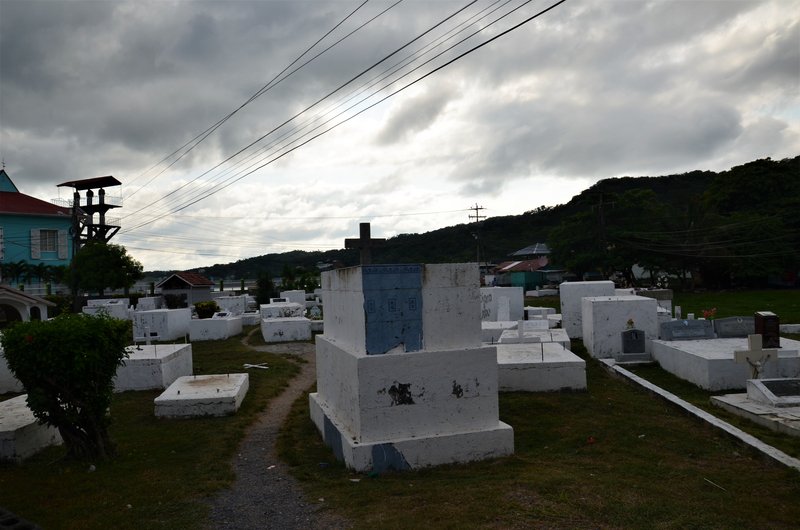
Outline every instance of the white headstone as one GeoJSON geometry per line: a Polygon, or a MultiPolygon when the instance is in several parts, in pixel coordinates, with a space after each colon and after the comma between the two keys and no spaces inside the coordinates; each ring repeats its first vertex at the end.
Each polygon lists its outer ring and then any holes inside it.
{"type": "Polygon", "coordinates": [[[581,338],[583,333],[582,320],[582,298],[587,297],[614,296],[615,289],[613,281],[586,281],[584,282],[565,282],[560,285],[560,299],[562,319],[562,328],[566,330],[568,334],[571,338],[581,338]]]}

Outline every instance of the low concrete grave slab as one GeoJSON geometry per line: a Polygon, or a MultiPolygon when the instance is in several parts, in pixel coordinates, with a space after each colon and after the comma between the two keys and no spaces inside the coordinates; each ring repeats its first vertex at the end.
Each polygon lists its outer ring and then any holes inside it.
{"type": "Polygon", "coordinates": [[[0,402],[0,460],[13,461],[18,462],[51,445],[59,445],[63,442],[58,429],[39,423],[27,405],[26,400],[27,395],[23,394],[19,396],[0,402]]]}
{"type": "Polygon", "coordinates": [[[179,377],[192,374],[192,344],[160,344],[158,345],[149,345],[129,346],[127,349],[129,356],[118,369],[114,381],[114,391],[119,392],[131,390],[163,389],[167,387],[179,377]]]}
{"type": "Polygon", "coordinates": [[[507,330],[516,330],[518,326],[518,321],[481,321],[481,342],[489,344],[494,344],[498,342],[503,332],[507,330]]]}
{"type": "Polygon", "coordinates": [[[261,320],[261,329],[264,340],[268,343],[310,340],[312,335],[311,330],[311,321],[304,317],[273,318],[261,320]]]}
{"type": "Polygon", "coordinates": [[[565,390],[583,390],[587,389],[585,367],[585,361],[558,343],[544,343],[540,344],[497,344],[498,378],[500,391],[518,391],[541,392],[565,390]]]}
{"type": "Polygon", "coordinates": [[[712,403],[732,413],[748,419],[758,424],[779,432],[800,438],[800,406],[788,407],[777,407],[750,399],[747,393],[738,393],[711,397],[712,403]]]}
{"type": "MultiPolygon", "coordinates": [[[[737,338],[713,339],[671,341],[652,340],[652,356],[665,370],[704,389],[714,391],[730,389],[745,389],[747,380],[751,378],[751,368],[745,363],[736,363],[734,352],[746,350],[748,346],[748,339],[737,338]]],[[[784,338],[780,340],[784,347],[779,350],[777,362],[768,362],[764,364],[762,374],[766,378],[791,378],[800,377],[800,342],[784,338]]]]}
{"type": "Polygon", "coordinates": [[[223,416],[235,414],[239,408],[249,388],[249,377],[247,373],[234,373],[230,374],[188,376],[180,377],[174,382],[159,396],[154,401],[156,417],[167,417],[180,418],[210,416],[223,416]]]}
{"type": "Polygon", "coordinates": [[[800,407],[800,379],[752,379],[747,381],[747,395],[750,400],[758,402],[775,407],[800,407]]]}

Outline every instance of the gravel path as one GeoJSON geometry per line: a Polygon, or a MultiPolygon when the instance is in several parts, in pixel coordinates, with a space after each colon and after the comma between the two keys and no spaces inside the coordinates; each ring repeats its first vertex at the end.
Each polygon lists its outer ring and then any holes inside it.
{"type": "MultiPolygon", "coordinates": [[[[314,344],[293,343],[284,345],[250,347],[258,350],[279,353],[290,353],[309,361],[301,364],[301,372],[293,379],[282,394],[271,400],[267,409],[248,430],[232,463],[237,477],[231,488],[221,492],[213,498],[208,528],[219,529],[338,529],[350,526],[347,522],[330,512],[322,510],[324,504],[307,500],[296,480],[289,474],[287,465],[278,459],[275,448],[278,432],[295,400],[307,392],[314,382],[316,376],[314,344]]],[[[247,337],[242,342],[247,345],[247,337]]]]}

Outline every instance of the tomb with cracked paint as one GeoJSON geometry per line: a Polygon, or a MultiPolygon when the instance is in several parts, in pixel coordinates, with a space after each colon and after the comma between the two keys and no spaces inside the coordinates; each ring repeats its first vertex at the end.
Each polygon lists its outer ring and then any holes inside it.
{"type": "Polygon", "coordinates": [[[478,269],[476,264],[441,264],[437,265],[370,265],[323,272],[322,282],[326,306],[324,334],[317,336],[317,392],[310,395],[310,410],[313,421],[338,458],[357,471],[415,468],[503,456],[513,453],[513,429],[499,420],[496,347],[481,344],[481,304],[478,283],[478,269]]]}

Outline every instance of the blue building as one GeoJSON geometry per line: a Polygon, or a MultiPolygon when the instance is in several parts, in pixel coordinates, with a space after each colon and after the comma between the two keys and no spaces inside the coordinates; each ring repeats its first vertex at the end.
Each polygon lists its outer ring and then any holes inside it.
{"type": "Polygon", "coordinates": [[[50,266],[69,266],[72,255],[72,241],[69,233],[72,222],[71,209],[55,205],[20,192],[3,168],[0,172],[0,263],[5,266],[11,263],[25,262],[29,266],[36,266],[42,264],[50,266]]]}

